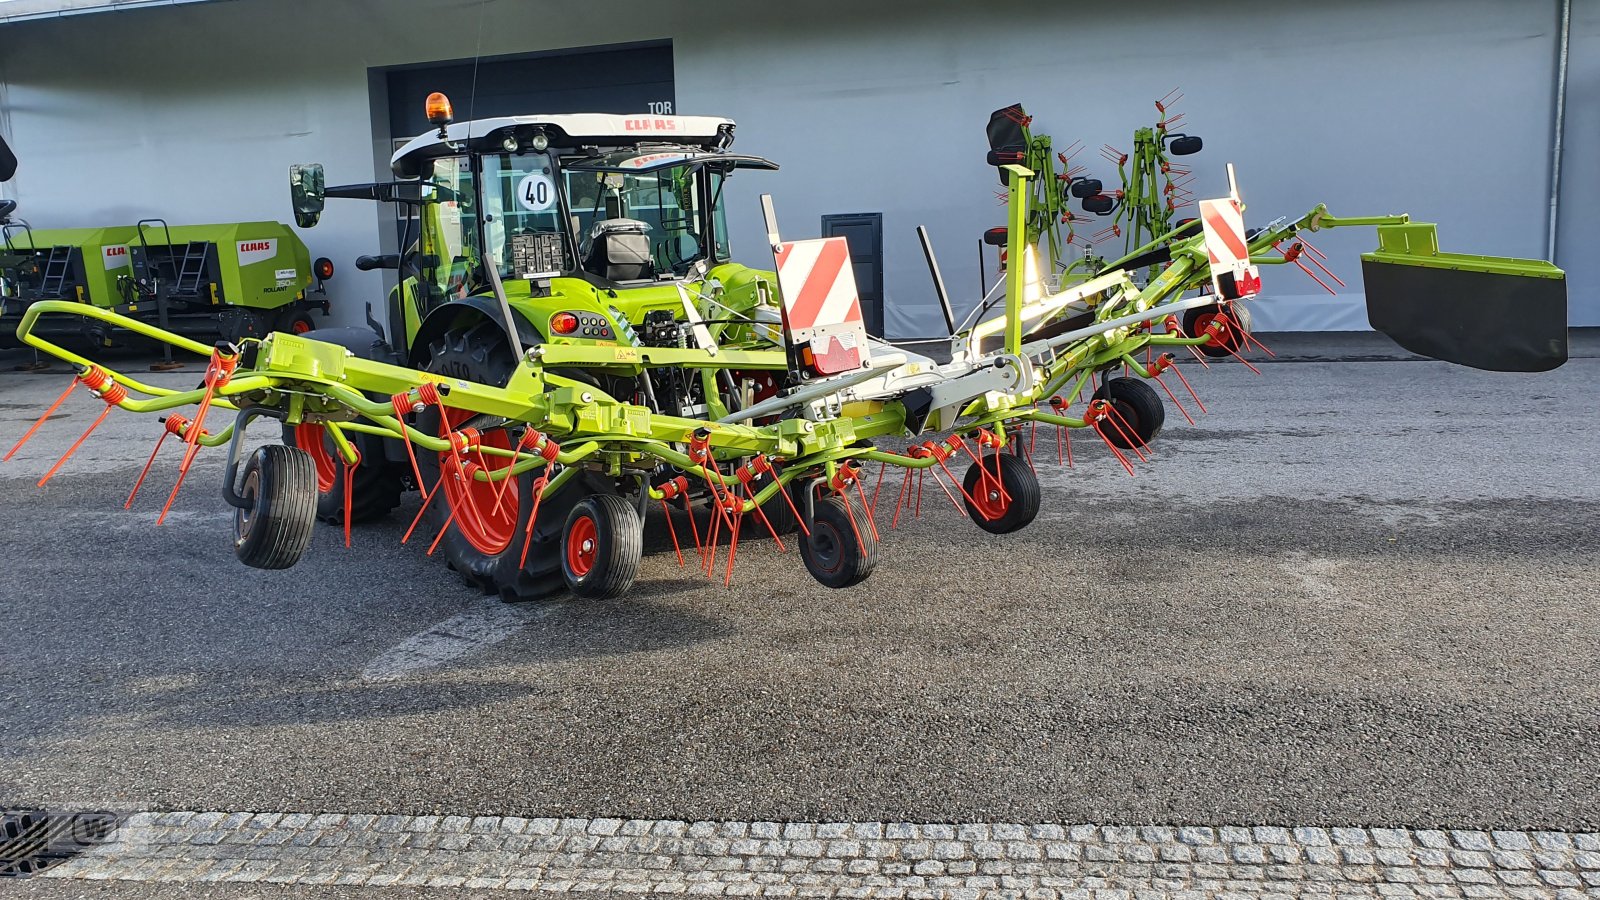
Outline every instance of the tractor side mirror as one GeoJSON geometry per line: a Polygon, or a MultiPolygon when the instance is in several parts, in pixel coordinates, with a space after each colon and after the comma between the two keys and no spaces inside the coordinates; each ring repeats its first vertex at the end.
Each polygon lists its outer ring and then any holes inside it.
{"type": "Polygon", "coordinates": [[[1098,216],[1110,215],[1116,205],[1113,197],[1102,193],[1082,199],[1082,205],[1085,211],[1098,216]]]}
{"type": "Polygon", "coordinates": [[[1169,147],[1169,152],[1175,156],[1183,156],[1190,155],[1200,152],[1203,147],[1203,141],[1199,136],[1181,135],[1171,136],[1169,147]]]}
{"type": "Polygon", "coordinates": [[[291,202],[297,226],[305,229],[316,225],[325,207],[326,193],[324,167],[318,163],[302,165],[292,165],[289,171],[291,202]]]}
{"type": "Polygon", "coordinates": [[[1101,193],[1103,188],[1102,182],[1098,179],[1080,178],[1070,182],[1069,191],[1071,196],[1081,200],[1092,197],[1101,193]]]}
{"type": "Polygon", "coordinates": [[[18,166],[18,160],[2,137],[0,137],[0,182],[8,181],[13,177],[18,166]]]}

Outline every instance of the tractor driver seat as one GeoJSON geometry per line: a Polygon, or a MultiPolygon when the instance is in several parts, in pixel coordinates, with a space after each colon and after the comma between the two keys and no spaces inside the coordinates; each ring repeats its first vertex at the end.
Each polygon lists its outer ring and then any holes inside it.
{"type": "Polygon", "coordinates": [[[597,276],[615,282],[649,280],[655,277],[655,268],[648,231],[648,223],[633,219],[619,218],[596,222],[590,231],[589,246],[583,258],[583,269],[597,276]]]}

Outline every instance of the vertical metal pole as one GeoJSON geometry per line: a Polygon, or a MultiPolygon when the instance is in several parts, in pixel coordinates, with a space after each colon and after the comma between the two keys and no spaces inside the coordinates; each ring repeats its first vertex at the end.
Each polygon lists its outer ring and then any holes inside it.
{"type": "Polygon", "coordinates": [[[1013,164],[1004,167],[1009,177],[1009,187],[1006,279],[1007,277],[1005,343],[1007,353],[1019,355],[1022,345],[1022,306],[1026,268],[1024,256],[1027,246],[1026,228],[1028,179],[1034,174],[1027,168],[1013,164]]]}
{"type": "Polygon", "coordinates": [[[1549,201],[1549,217],[1547,225],[1547,259],[1555,263],[1557,244],[1557,235],[1563,148],[1564,116],[1569,58],[1571,0],[1561,0],[1560,13],[1560,32],[1557,71],[1556,100],[1555,106],[1552,159],[1551,190],[1549,201]]]}

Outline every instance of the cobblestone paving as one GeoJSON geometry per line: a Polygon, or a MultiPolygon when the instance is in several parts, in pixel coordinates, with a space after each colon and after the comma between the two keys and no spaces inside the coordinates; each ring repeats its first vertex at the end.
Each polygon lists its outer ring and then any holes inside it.
{"type": "Polygon", "coordinates": [[[1287,827],[1119,827],[1084,825],[708,822],[602,819],[179,812],[130,816],[113,841],[47,872],[45,877],[152,881],[445,886],[518,891],[648,893],[767,897],[1014,898],[1021,900],[1140,900],[1147,897],[1496,897],[1589,900],[1600,897],[1600,833],[1287,827]]]}

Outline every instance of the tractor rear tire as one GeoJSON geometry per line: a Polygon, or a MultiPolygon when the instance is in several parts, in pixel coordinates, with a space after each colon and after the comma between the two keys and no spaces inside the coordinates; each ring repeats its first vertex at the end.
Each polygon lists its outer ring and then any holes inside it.
{"type": "Polygon", "coordinates": [[[1007,534],[1023,529],[1036,518],[1040,506],[1041,488],[1036,474],[1024,458],[1008,453],[1000,453],[985,457],[986,470],[977,461],[970,464],[963,478],[964,505],[969,516],[980,528],[994,534],[1007,534]],[[995,484],[996,474],[991,460],[998,460],[999,486],[995,484]]]}
{"type": "Polygon", "coordinates": [[[827,587],[838,589],[849,587],[866,580],[874,570],[879,558],[879,544],[865,518],[867,513],[853,504],[848,510],[841,496],[832,495],[815,500],[813,518],[809,525],[810,535],[800,537],[800,552],[806,568],[817,581],[827,587]]]}
{"type": "Polygon", "coordinates": [[[286,569],[298,562],[309,546],[315,522],[317,487],[315,468],[310,455],[298,449],[281,445],[266,445],[257,449],[245,464],[239,494],[252,505],[235,510],[234,536],[236,557],[247,566],[262,569],[286,569]]]}
{"type": "MultiPolygon", "coordinates": [[[[507,488],[497,513],[493,500],[488,505],[492,513],[479,523],[451,520],[449,494],[443,486],[429,504],[417,539],[430,543],[450,521],[436,551],[468,583],[507,602],[531,601],[559,594],[563,589],[561,544],[569,512],[596,489],[581,473],[554,492],[539,498],[537,519],[529,541],[527,527],[535,502],[533,483],[541,470],[535,469],[517,477],[512,488],[507,488]],[[521,559],[527,542],[526,563],[521,559]]],[[[431,347],[425,370],[488,385],[505,386],[517,364],[501,328],[490,320],[445,332],[431,347]]],[[[501,420],[484,417],[465,418],[466,413],[456,411],[450,422],[452,428],[478,427],[485,442],[508,449],[516,444],[520,434],[500,425],[501,420]]],[[[444,454],[417,451],[424,495],[440,483],[444,454]]],[[[441,407],[429,406],[416,416],[415,427],[427,435],[440,435],[441,407]]],[[[484,457],[492,467],[498,457],[484,457]]]]}
{"type": "MultiPolygon", "coordinates": [[[[400,504],[403,484],[383,457],[381,439],[364,440],[365,435],[351,434],[347,436],[362,454],[362,461],[354,470],[351,488],[351,523],[360,524],[384,519],[400,504]],[[379,454],[376,460],[369,459],[368,453],[379,454]]],[[[347,469],[322,424],[303,423],[297,426],[283,425],[283,443],[307,452],[313,462],[317,485],[317,518],[331,524],[342,524],[344,520],[344,483],[347,469]]]]}
{"type": "Polygon", "coordinates": [[[1141,379],[1125,377],[1107,379],[1092,395],[1092,400],[1108,400],[1117,414],[1121,416],[1122,422],[1105,426],[1103,432],[1108,441],[1119,449],[1127,449],[1150,444],[1161,432],[1165,419],[1164,405],[1158,393],[1141,379]],[[1138,441],[1132,440],[1123,430],[1130,429],[1138,441]]]}
{"type": "Polygon", "coordinates": [[[568,589],[576,596],[587,599],[613,598],[628,592],[640,571],[643,546],[643,523],[633,504],[622,496],[594,493],[575,504],[566,517],[562,541],[562,573],[568,589]]]}

